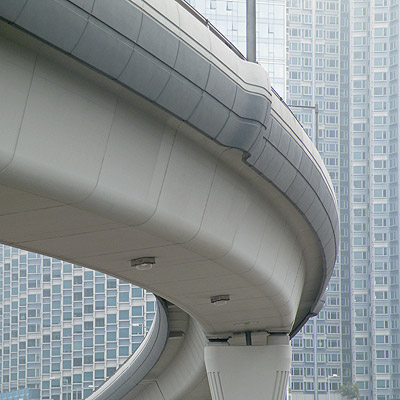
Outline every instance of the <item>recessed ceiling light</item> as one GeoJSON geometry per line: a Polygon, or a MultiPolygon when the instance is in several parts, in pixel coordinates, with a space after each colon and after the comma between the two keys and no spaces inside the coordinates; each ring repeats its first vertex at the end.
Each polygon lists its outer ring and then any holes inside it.
{"type": "Polygon", "coordinates": [[[218,295],[210,297],[210,299],[211,303],[218,306],[228,304],[226,303],[230,300],[230,296],[228,294],[224,294],[222,295],[218,295]]]}
{"type": "Polygon", "coordinates": [[[155,257],[143,257],[139,258],[133,259],[131,261],[131,266],[136,268],[136,269],[140,271],[145,270],[151,269],[156,262],[155,259],[155,257]]]}

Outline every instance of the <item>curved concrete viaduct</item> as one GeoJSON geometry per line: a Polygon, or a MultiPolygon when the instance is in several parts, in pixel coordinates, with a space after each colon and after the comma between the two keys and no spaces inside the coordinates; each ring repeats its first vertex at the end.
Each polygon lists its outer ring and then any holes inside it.
{"type": "Polygon", "coordinates": [[[148,339],[116,375],[92,394],[91,399],[243,399],[281,399],[284,394],[290,361],[289,336],[293,336],[310,317],[319,311],[336,256],[338,237],[338,218],[333,188],[319,155],[286,105],[271,89],[267,75],[260,65],[246,62],[194,12],[174,0],[3,0],[0,4],[0,91],[7,94],[0,98],[0,242],[43,253],[116,276],[143,287],[166,300],[148,339]],[[143,257],[156,257],[153,269],[141,270],[131,266],[132,260],[143,257]],[[227,300],[213,303],[221,295],[227,300]],[[243,346],[250,342],[261,346],[243,346]]]}

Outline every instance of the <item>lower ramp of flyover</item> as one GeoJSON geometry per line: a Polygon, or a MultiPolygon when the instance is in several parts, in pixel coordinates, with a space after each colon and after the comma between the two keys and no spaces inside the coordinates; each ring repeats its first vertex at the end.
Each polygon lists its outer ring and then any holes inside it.
{"type": "Polygon", "coordinates": [[[162,298],[156,322],[148,339],[117,373],[91,395],[91,399],[192,399],[283,399],[290,363],[289,337],[294,335],[309,317],[317,313],[334,264],[338,235],[337,211],[331,183],[320,158],[297,121],[269,85],[268,76],[259,65],[248,63],[237,55],[197,17],[175,1],[107,1],[30,0],[1,2],[0,12],[0,87],[5,96],[0,97],[0,241],[89,267],[142,286],[162,298]],[[140,257],[154,257],[155,263],[150,269],[131,267],[140,257]]]}

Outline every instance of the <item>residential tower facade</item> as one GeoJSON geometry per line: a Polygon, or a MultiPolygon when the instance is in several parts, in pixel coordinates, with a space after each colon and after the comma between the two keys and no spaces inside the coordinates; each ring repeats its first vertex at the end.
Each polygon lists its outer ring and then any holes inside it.
{"type": "Polygon", "coordinates": [[[0,245],[0,392],[3,399],[30,399],[75,400],[85,398],[118,368],[137,348],[150,328],[155,314],[155,299],[153,294],[107,275],[34,253],[0,245]]]}
{"type": "MultiPolygon", "coordinates": [[[[336,390],[336,382],[358,384],[362,400],[372,399],[384,400],[400,398],[398,362],[399,341],[398,234],[398,73],[398,2],[389,0],[361,1],[320,1],[314,2],[290,0],[287,5],[288,27],[288,79],[287,84],[288,102],[303,105],[316,104],[319,110],[318,147],[332,178],[339,203],[341,218],[341,247],[336,268],[328,290],[326,306],[317,319],[309,324],[317,333],[314,339],[317,359],[314,368],[316,379],[313,387],[306,376],[303,384],[292,375],[292,387],[293,399],[320,399],[324,380],[328,391],[336,390]],[[312,78],[309,84],[305,79],[310,73],[312,78]]],[[[307,343],[311,333],[307,325],[297,339],[299,348],[293,347],[294,357],[307,356],[307,343]]],[[[307,111],[300,108],[295,110],[306,129],[313,129],[307,111]]],[[[294,360],[293,367],[296,372],[308,371],[308,362],[294,360]]]]}

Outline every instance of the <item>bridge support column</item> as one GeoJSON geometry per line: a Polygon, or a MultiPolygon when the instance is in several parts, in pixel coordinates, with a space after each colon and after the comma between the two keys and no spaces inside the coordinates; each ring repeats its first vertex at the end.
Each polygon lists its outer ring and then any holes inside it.
{"type": "Polygon", "coordinates": [[[248,346],[210,345],[205,348],[205,361],[208,379],[213,400],[241,400],[245,399],[258,400],[283,400],[286,394],[291,358],[291,351],[287,335],[270,335],[267,346],[248,346]]]}

